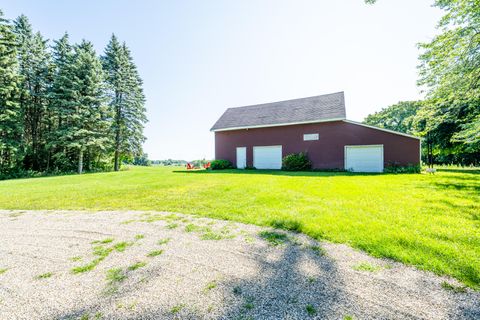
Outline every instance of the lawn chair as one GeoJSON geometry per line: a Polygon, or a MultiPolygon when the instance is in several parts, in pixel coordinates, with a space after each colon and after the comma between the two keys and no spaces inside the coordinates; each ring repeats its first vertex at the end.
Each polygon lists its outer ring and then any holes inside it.
{"type": "Polygon", "coordinates": [[[211,165],[211,163],[209,162],[205,164],[202,166],[206,169],[209,169],[211,165]]]}
{"type": "Polygon", "coordinates": [[[194,165],[190,163],[187,163],[186,167],[188,171],[189,170],[195,169],[194,165]]]}

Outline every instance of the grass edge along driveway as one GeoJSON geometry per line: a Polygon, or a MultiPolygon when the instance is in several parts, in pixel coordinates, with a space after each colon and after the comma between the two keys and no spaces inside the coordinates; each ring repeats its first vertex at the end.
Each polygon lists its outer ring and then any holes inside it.
{"type": "Polygon", "coordinates": [[[453,276],[473,288],[480,290],[480,170],[443,170],[434,175],[420,174],[366,174],[311,172],[246,171],[232,170],[215,172],[199,171],[186,171],[181,168],[169,167],[137,168],[116,172],[0,181],[0,209],[150,210],[180,212],[261,225],[267,225],[302,232],[315,238],[344,243],[363,250],[377,257],[386,257],[433,272],[453,276]]]}

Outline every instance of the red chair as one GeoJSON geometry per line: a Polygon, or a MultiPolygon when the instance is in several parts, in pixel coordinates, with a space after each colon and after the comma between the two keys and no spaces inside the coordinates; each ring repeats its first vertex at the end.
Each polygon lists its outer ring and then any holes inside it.
{"type": "Polygon", "coordinates": [[[195,168],[193,164],[187,163],[186,167],[187,169],[188,170],[195,169],[195,168]]]}
{"type": "Polygon", "coordinates": [[[202,166],[206,169],[210,168],[211,164],[210,162],[207,163],[202,166]]]}

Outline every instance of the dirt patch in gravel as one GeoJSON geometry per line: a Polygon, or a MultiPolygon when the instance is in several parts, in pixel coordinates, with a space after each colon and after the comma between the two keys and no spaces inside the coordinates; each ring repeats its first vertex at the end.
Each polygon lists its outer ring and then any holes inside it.
{"type": "Polygon", "coordinates": [[[303,235],[242,224],[171,213],[142,212],[0,211],[0,319],[272,319],[427,319],[480,319],[480,294],[465,288],[453,279],[441,277],[387,260],[373,258],[348,246],[316,241],[303,235]]]}

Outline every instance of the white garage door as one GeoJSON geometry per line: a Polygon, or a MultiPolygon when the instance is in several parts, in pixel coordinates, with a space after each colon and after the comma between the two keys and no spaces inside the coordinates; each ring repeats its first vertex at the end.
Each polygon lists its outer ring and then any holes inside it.
{"type": "Polygon", "coordinates": [[[260,169],[281,169],[282,163],[282,146],[253,146],[253,164],[255,168],[260,169]]]}
{"type": "Polygon", "coordinates": [[[350,170],[356,172],[383,172],[383,145],[364,145],[362,146],[345,146],[345,169],[350,170]]]}

